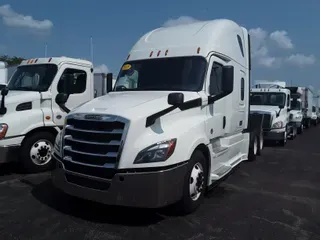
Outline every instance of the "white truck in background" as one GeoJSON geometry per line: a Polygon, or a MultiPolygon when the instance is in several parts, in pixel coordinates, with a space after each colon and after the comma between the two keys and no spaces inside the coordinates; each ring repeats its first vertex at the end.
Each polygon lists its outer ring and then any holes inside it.
{"type": "Polygon", "coordinates": [[[314,126],[316,126],[320,121],[320,111],[319,106],[320,108],[319,103],[319,97],[318,95],[314,95],[313,100],[312,112],[311,121],[314,126]]]}
{"type": "Polygon", "coordinates": [[[296,126],[289,124],[290,106],[291,103],[290,90],[286,88],[286,83],[282,81],[272,81],[260,80],[255,82],[254,88],[251,89],[250,110],[252,112],[262,113],[266,114],[264,118],[263,125],[264,136],[265,140],[279,142],[283,146],[286,144],[288,137],[294,138],[297,134],[297,130],[296,126]]]}
{"type": "Polygon", "coordinates": [[[6,85],[8,77],[8,73],[7,66],[6,62],[4,62],[0,61],[0,90],[4,88],[6,85]]]}
{"type": "Polygon", "coordinates": [[[291,109],[289,119],[291,121],[288,123],[296,126],[298,135],[303,133],[304,126],[303,125],[303,117],[302,100],[301,98],[303,93],[303,89],[301,87],[296,87],[292,86],[286,88],[289,89],[291,94],[291,109]]]}
{"type": "MultiPolygon", "coordinates": [[[[55,137],[63,127],[66,114],[55,101],[56,96],[60,93],[68,93],[69,97],[65,107],[72,109],[94,98],[95,92],[94,83],[93,66],[91,62],[85,60],[63,57],[52,57],[48,58],[36,58],[23,61],[17,68],[6,87],[1,90],[0,107],[0,163],[11,161],[19,160],[26,171],[30,173],[44,171],[53,167],[52,154],[55,137]]],[[[108,78],[113,77],[109,73],[108,78]]]]}
{"type": "MultiPolygon", "coordinates": [[[[175,203],[185,213],[189,213],[198,207],[207,188],[225,176],[242,161],[254,158],[260,149],[259,138],[261,132],[262,114],[250,114],[249,107],[251,58],[250,51],[250,37],[247,30],[232,21],[223,19],[157,29],[147,33],[134,45],[120,71],[114,90],[71,111],[67,116],[63,129],[57,137],[53,155],[56,160],[56,168],[52,173],[52,179],[55,186],[69,194],[94,201],[115,205],[150,208],[157,208],[175,203]]],[[[63,106],[68,94],[60,94],[57,102],[63,106]]]]}
{"type": "Polygon", "coordinates": [[[313,97],[313,93],[311,89],[307,87],[302,87],[302,97],[301,95],[303,114],[303,124],[306,129],[310,128],[312,121],[312,115],[313,97]]]}

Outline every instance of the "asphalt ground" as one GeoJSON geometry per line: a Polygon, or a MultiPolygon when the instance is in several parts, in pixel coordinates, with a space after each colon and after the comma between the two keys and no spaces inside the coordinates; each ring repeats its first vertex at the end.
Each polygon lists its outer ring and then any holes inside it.
{"type": "Polygon", "coordinates": [[[0,239],[52,239],[56,240],[73,239],[77,240],[84,239],[110,239],[115,240],[126,239],[149,240],[183,239],[187,240],[234,239],[242,239],[247,240],[254,239],[287,240],[296,239],[300,240],[313,239],[320,239],[320,127],[313,127],[291,141],[284,147],[270,146],[265,148],[262,155],[256,161],[243,163],[224,181],[209,193],[201,207],[193,214],[184,217],[174,216],[169,209],[159,210],[132,209],[119,207],[112,207],[75,198],[64,194],[52,187],[49,172],[35,175],[24,175],[15,172],[16,166],[5,165],[0,167],[0,239]]]}

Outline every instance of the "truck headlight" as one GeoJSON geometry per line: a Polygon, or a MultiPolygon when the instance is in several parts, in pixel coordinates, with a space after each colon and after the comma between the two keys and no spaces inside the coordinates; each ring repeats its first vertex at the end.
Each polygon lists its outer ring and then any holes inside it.
{"type": "Polygon", "coordinates": [[[279,128],[283,128],[284,126],[283,122],[281,121],[279,121],[275,123],[272,125],[272,128],[278,129],[279,128]]]}
{"type": "Polygon", "coordinates": [[[54,147],[54,151],[60,156],[61,155],[61,151],[62,135],[62,131],[60,131],[57,135],[55,141],[54,147]]]}
{"type": "Polygon", "coordinates": [[[135,157],[134,164],[158,162],[166,161],[173,153],[175,149],[176,143],[176,139],[170,139],[172,140],[164,141],[160,142],[152,145],[140,151],[136,158],[135,157]]]}
{"type": "Polygon", "coordinates": [[[6,134],[8,129],[8,125],[3,123],[0,123],[0,139],[4,138],[6,134]]]}

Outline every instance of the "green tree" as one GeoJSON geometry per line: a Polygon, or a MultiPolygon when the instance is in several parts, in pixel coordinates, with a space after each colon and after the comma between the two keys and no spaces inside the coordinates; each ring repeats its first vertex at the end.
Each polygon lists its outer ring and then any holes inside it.
{"type": "Polygon", "coordinates": [[[25,59],[21,57],[13,56],[12,57],[7,55],[2,55],[4,56],[0,56],[0,61],[6,62],[9,66],[18,65],[24,60],[25,60],[25,59]]]}

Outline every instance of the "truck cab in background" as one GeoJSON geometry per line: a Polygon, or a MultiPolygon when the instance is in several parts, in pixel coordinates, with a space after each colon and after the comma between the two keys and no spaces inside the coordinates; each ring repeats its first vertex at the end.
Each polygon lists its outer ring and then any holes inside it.
{"type": "Polygon", "coordinates": [[[1,90],[0,121],[0,163],[16,160],[19,160],[27,172],[39,172],[49,169],[53,166],[52,157],[53,147],[55,138],[62,128],[64,124],[66,113],[63,108],[72,109],[94,98],[93,67],[91,62],[85,60],[63,57],[54,57],[50,58],[40,58],[25,60],[19,65],[13,74],[6,88],[1,90]],[[65,104],[62,108],[57,104],[55,100],[59,93],[68,94],[68,98],[65,104]]]}
{"type": "Polygon", "coordinates": [[[279,81],[266,81],[262,80],[257,82],[251,90],[250,107],[250,112],[264,113],[265,115],[263,123],[264,139],[270,141],[278,141],[281,145],[285,145],[289,136],[295,136],[297,130],[295,126],[289,124],[290,107],[291,103],[290,90],[286,88],[286,83],[279,81]]]}
{"type": "Polygon", "coordinates": [[[172,27],[156,29],[145,34],[133,47],[121,68],[114,90],[108,94],[86,103],[70,112],[67,116],[63,131],[57,136],[53,155],[57,162],[56,168],[52,173],[52,179],[55,186],[72,195],[108,204],[136,207],[155,208],[166,206],[175,203],[185,213],[191,212],[198,207],[207,188],[225,176],[242,161],[253,159],[259,148],[258,143],[261,130],[261,119],[257,118],[255,123],[250,116],[249,105],[251,58],[250,51],[250,37],[247,30],[231,20],[220,19],[211,21],[200,22],[172,27]]]}
{"type": "Polygon", "coordinates": [[[303,124],[303,116],[302,101],[301,96],[302,98],[303,91],[301,87],[295,87],[291,86],[286,88],[289,89],[291,93],[291,109],[289,119],[290,120],[289,124],[294,125],[297,129],[297,133],[302,135],[304,127],[303,124]]]}

